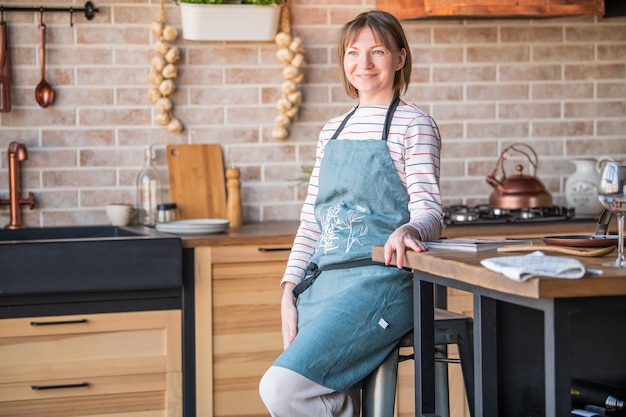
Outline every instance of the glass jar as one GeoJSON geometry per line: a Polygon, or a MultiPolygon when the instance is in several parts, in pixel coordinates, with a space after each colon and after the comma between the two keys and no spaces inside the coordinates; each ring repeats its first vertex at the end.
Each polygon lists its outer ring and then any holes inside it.
{"type": "Polygon", "coordinates": [[[178,220],[178,209],[176,203],[164,203],[157,206],[157,223],[165,223],[173,221],[178,220]]]}

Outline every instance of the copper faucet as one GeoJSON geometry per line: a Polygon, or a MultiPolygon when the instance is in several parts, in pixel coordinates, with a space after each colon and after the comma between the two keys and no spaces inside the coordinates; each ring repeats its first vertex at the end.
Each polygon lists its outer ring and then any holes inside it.
{"type": "Polygon", "coordinates": [[[30,209],[34,208],[35,202],[34,193],[30,192],[27,199],[21,198],[20,173],[19,162],[28,159],[28,154],[25,145],[15,142],[11,142],[8,147],[9,175],[9,199],[0,199],[0,206],[5,205],[10,205],[10,223],[5,226],[6,229],[20,229],[25,227],[21,218],[21,205],[29,205],[30,209]]]}

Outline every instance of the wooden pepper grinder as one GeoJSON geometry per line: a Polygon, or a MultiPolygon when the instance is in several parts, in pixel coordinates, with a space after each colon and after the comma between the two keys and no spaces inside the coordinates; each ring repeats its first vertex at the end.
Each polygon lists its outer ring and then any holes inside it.
{"type": "Polygon", "coordinates": [[[227,184],[227,216],[231,226],[241,226],[243,223],[243,217],[240,190],[241,184],[239,179],[240,177],[240,171],[236,166],[232,166],[226,170],[227,184]]]}

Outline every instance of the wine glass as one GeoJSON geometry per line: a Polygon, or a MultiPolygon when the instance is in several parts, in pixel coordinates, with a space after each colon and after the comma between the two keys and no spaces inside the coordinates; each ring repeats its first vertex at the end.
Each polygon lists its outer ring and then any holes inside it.
{"type": "Polygon", "coordinates": [[[616,215],[618,224],[618,258],[613,262],[603,263],[604,266],[623,268],[626,267],[626,262],[624,258],[624,218],[626,214],[626,163],[620,162],[607,161],[602,167],[597,191],[599,200],[602,206],[616,215]]]}

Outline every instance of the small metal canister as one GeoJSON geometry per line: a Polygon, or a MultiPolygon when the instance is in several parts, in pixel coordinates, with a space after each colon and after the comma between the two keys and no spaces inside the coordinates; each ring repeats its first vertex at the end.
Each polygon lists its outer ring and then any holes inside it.
{"type": "Polygon", "coordinates": [[[164,203],[157,206],[157,223],[165,223],[173,221],[178,220],[178,209],[176,203],[164,203]]]}

